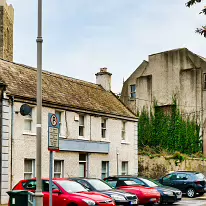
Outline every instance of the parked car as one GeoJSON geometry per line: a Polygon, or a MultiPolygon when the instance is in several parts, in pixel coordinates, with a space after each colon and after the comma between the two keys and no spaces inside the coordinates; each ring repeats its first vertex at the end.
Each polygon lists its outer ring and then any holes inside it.
{"type": "Polygon", "coordinates": [[[205,176],[201,173],[197,172],[183,171],[176,171],[178,172],[173,172],[159,179],[159,182],[164,185],[174,187],[180,190],[190,198],[194,198],[196,196],[197,192],[200,196],[204,194],[206,190],[206,186],[205,181],[206,181],[205,176]]]}
{"type": "Polygon", "coordinates": [[[140,206],[141,205],[152,205],[160,202],[160,193],[154,188],[148,188],[137,184],[132,180],[127,180],[129,179],[125,176],[111,176],[103,179],[105,181],[113,187],[122,190],[135,194],[138,197],[140,206]]]}
{"type": "Polygon", "coordinates": [[[93,191],[100,192],[113,198],[117,206],[118,205],[127,206],[134,205],[138,205],[138,200],[137,196],[131,193],[128,193],[122,190],[113,189],[112,187],[105,182],[99,179],[91,178],[69,178],[72,180],[77,182],[81,184],[90,191],[93,191]]]}
{"type": "Polygon", "coordinates": [[[182,198],[182,192],[178,189],[166,186],[164,186],[159,183],[158,183],[151,179],[144,178],[135,176],[126,176],[124,177],[128,179],[126,180],[131,180],[135,182],[137,184],[141,186],[153,188],[157,189],[157,191],[161,194],[160,203],[161,204],[165,203],[169,203],[171,204],[175,202],[180,201],[182,198]]]}
{"type": "MultiPolygon", "coordinates": [[[[85,206],[92,205],[111,206],[115,206],[113,199],[103,194],[95,192],[89,192],[80,184],[74,181],[72,181],[64,179],[53,179],[53,186],[52,184],[53,193],[52,198],[53,196],[53,206],[85,206]]],[[[36,188],[36,179],[31,179],[29,180],[22,180],[15,186],[13,190],[26,190],[30,191],[35,192],[36,188]]],[[[49,206],[49,179],[42,179],[42,191],[44,195],[43,200],[43,205],[45,206],[49,206]]]]}

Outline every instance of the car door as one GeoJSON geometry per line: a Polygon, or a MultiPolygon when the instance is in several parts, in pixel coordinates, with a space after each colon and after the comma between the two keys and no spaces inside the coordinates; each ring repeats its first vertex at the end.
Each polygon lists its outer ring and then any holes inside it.
{"type": "Polygon", "coordinates": [[[174,182],[174,187],[182,191],[185,191],[186,187],[187,187],[187,183],[189,179],[189,175],[184,173],[177,173],[176,179],[172,182],[174,182]]]}
{"type": "MultiPolygon", "coordinates": [[[[52,200],[53,206],[57,206],[61,205],[62,206],[66,206],[65,197],[65,195],[58,193],[52,193],[52,200]]],[[[49,206],[50,199],[49,186],[49,182],[48,180],[44,180],[43,183],[43,187],[44,199],[43,197],[44,206],[49,206]]],[[[52,190],[56,189],[60,190],[57,185],[53,183],[52,186],[52,190]]]]}
{"type": "Polygon", "coordinates": [[[162,184],[166,186],[169,186],[174,187],[174,181],[176,178],[176,174],[174,173],[170,174],[169,174],[162,178],[162,184]]]}

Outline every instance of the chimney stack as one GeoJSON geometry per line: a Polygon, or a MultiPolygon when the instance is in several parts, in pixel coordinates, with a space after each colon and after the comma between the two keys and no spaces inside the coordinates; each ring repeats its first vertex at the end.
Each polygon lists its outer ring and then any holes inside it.
{"type": "Polygon", "coordinates": [[[13,33],[14,15],[14,10],[12,6],[13,5],[8,5],[6,0],[0,0],[0,58],[5,59],[3,60],[13,61],[13,33]]]}
{"type": "Polygon", "coordinates": [[[100,85],[107,91],[111,91],[111,78],[112,74],[107,71],[107,68],[103,67],[105,68],[100,68],[100,73],[99,71],[96,75],[96,84],[100,85]]]}

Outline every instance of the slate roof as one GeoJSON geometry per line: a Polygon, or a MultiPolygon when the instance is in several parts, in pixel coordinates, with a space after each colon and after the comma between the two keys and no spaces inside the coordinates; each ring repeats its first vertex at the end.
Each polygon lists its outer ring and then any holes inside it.
{"type": "MultiPolygon", "coordinates": [[[[85,110],[98,112],[106,114],[115,115],[123,117],[136,118],[136,116],[111,92],[106,91],[99,85],[71,78],[53,73],[45,71],[43,71],[42,76],[42,94],[43,102],[48,103],[60,105],[71,108],[81,109],[85,110]]],[[[10,62],[0,59],[0,81],[7,85],[6,90],[7,95],[10,96],[10,95],[28,99],[35,100],[36,96],[36,89],[37,69],[23,65],[10,62]]]]}

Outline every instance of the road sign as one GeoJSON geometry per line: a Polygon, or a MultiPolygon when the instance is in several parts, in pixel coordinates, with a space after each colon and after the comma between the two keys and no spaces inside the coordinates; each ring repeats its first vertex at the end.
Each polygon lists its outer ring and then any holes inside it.
{"type": "Polygon", "coordinates": [[[53,151],[58,151],[59,149],[59,131],[60,127],[59,116],[58,114],[53,114],[49,113],[48,116],[48,150],[53,151]]]}

